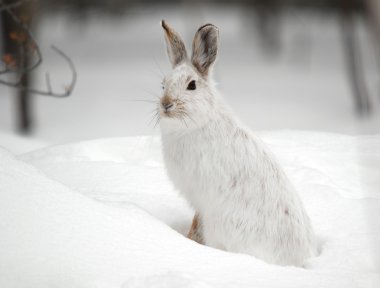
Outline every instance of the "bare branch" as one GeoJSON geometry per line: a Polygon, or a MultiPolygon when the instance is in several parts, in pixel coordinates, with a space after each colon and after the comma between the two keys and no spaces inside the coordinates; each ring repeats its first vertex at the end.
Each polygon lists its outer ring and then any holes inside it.
{"type": "Polygon", "coordinates": [[[0,78],[0,84],[10,87],[17,88],[27,92],[44,96],[61,97],[68,97],[72,92],[76,83],[77,75],[75,67],[71,59],[62,51],[54,46],[50,47],[65,60],[68,64],[72,74],[72,78],[70,84],[65,87],[63,92],[54,92],[51,85],[49,73],[47,73],[45,78],[47,90],[37,89],[23,86],[21,80],[25,74],[36,69],[43,61],[41,52],[38,44],[27,25],[11,10],[30,0],[22,0],[8,4],[1,0],[0,1],[0,12],[4,11],[10,15],[13,21],[19,25],[27,37],[24,43],[20,43],[20,62],[18,67],[13,67],[7,64],[9,63],[3,61],[6,69],[0,70],[0,75],[12,73],[19,73],[19,79],[13,82],[5,80],[0,78]],[[27,41],[31,42],[33,47],[32,51],[35,55],[36,62],[26,67],[24,62],[27,55],[28,49],[24,48],[27,41]]]}
{"type": "Polygon", "coordinates": [[[20,81],[12,82],[7,81],[0,79],[0,84],[2,84],[9,87],[19,88],[19,89],[28,91],[29,93],[36,94],[44,96],[50,96],[60,98],[69,96],[72,92],[76,84],[77,78],[77,73],[74,65],[72,60],[62,51],[53,45],[51,48],[65,60],[68,64],[72,74],[72,78],[70,84],[66,86],[63,92],[55,92],[51,90],[51,88],[50,77],[46,78],[46,84],[48,88],[48,91],[26,87],[21,85],[20,81]]]}
{"type": "Polygon", "coordinates": [[[47,71],[45,74],[45,78],[47,87],[49,93],[52,93],[52,88],[50,79],[50,75],[47,71]]]}
{"type": "MultiPolygon", "coordinates": [[[[42,62],[42,54],[38,45],[37,42],[29,29],[26,24],[22,22],[12,10],[11,8],[11,4],[5,4],[3,0],[0,0],[0,5],[4,6],[2,7],[0,6],[3,10],[7,12],[12,18],[21,28],[32,42],[34,44],[36,55],[37,61],[33,64],[28,67],[21,67],[21,69],[17,70],[12,70],[8,68],[2,71],[0,71],[0,75],[2,74],[16,72],[27,73],[25,72],[31,71],[38,67],[42,62]]],[[[25,1],[20,1],[19,5],[24,2],[26,1],[24,0],[25,1]]],[[[28,1],[30,0],[25,0],[28,1]]]]}

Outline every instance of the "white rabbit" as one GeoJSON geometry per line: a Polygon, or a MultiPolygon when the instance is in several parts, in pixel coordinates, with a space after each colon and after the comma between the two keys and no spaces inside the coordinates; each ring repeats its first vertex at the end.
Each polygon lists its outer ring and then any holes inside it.
{"type": "Polygon", "coordinates": [[[310,222],[299,196],[271,153],[266,149],[265,145],[238,121],[218,95],[210,79],[211,69],[216,59],[218,47],[218,29],[214,25],[208,24],[199,28],[194,37],[192,56],[188,58],[184,43],[179,35],[162,20],[169,57],[174,70],[163,81],[163,92],[158,108],[162,139],[164,160],[168,174],[174,185],[197,211],[189,236],[195,240],[209,246],[233,252],[250,254],[267,262],[282,265],[302,265],[306,259],[316,254],[314,235],[310,222]]]}

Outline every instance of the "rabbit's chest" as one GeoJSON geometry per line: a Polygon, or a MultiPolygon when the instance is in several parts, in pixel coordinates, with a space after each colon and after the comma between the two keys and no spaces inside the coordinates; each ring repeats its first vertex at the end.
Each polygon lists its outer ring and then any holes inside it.
{"type": "Polygon", "coordinates": [[[164,158],[168,174],[170,178],[175,186],[193,205],[198,206],[205,202],[204,198],[211,197],[214,192],[226,181],[228,175],[220,176],[224,173],[221,171],[227,168],[227,163],[223,164],[220,160],[223,156],[219,154],[221,149],[212,141],[197,141],[197,139],[186,139],[186,141],[177,140],[164,143],[164,158]]]}

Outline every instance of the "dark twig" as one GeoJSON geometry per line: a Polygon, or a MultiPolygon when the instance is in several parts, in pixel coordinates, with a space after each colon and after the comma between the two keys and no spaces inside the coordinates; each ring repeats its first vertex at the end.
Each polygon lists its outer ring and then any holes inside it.
{"type": "Polygon", "coordinates": [[[20,74],[19,79],[13,82],[2,79],[0,79],[0,84],[10,87],[13,87],[29,93],[60,98],[69,96],[72,92],[76,84],[77,78],[77,73],[73,61],[61,50],[54,46],[51,47],[54,51],[64,59],[68,63],[72,76],[70,84],[65,87],[63,92],[53,92],[49,74],[47,73],[45,78],[47,90],[37,89],[32,88],[23,85],[21,80],[25,74],[36,69],[41,64],[43,60],[41,51],[37,42],[26,24],[22,22],[18,16],[11,9],[17,7],[23,3],[30,0],[22,0],[7,5],[3,0],[0,0],[0,12],[4,11],[10,15],[13,21],[18,24],[26,35],[29,41],[32,43],[35,54],[36,61],[32,64],[30,66],[24,67],[26,54],[24,42],[20,44],[20,64],[15,68],[6,64],[4,69],[0,71],[0,75],[4,74],[15,73],[20,74]]]}
{"type": "Polygon", "coordinates": [[[49,93],[52,93],[52,88],[50,79],[50,75],[47,71],[45,74],[45,79],[47,87],[49,93]]]}
{"type": "MultiPolygon", "coordinates": [[[[5,4],[3,0],[0,0],[0,8],[1,8],[9,14],[13,20],[14,21],[18,24],[34,45],[37,61],[34,63],[27,67],[22,67],[22,65],[20,69],[9,69],[9,67],[6,67],[4,71],[0,71],[0,76],[1,74],[10,73],[19,73],[24,74],[37,68],[42,62],[42,54],[39,47],[37,42],[29,29],[26,24],[22,22],[12,10],[12,8],[11,10],[12,4],[5,4]]],[[[28,1],[30,0],[25,0],[28,1]]],[[[3,84],[5,83],[0,83],[3,84]]]]}
{"type": "Polygon", "coordinates": [[[77,73],[74,65],[71,59],[62,51],[53,45],[51,48],[63,58],[65,59],[68,64],[72,74],[72,78],[70,84],[66,86],[65,85],[65,90],[62,92],[55,92],[51,90],[50,77],[46,78],[47,82],[46,84],[48,88],[47,91],[43,90],[26,87],[21,85],[20,81],[12,82],[7,81],[0,79],[0,84],[2,84],[9,87],[19,88],[19,89],[28,91],[30,93],[36,94],[44,96],[50,96],[60,98],[69,96],[72,92],[76,84],[77,78],[77,73]]]}

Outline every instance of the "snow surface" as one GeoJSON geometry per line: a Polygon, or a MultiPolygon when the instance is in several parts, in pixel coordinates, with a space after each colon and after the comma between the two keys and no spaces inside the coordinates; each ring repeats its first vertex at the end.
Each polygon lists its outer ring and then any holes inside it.
{"type": "Polygon", "coordinates": [[[321,254],[307,262],[305,268],[283,267],[267,264],[251,256],[224,252],[200,245],[182,236],[189,227],[193,211],[172,187],[166,176],[161,158],[160,139],[156,137],[140,137],[105,139],[49,147],[16,157],[0,148],[0,287],[217,287],[380,287],[380,221],[380,136],[350,136],[305,132],[282,131],[258,133],[275,153],[301,195],[321,243],[321,254]]]}
{"type": "Polygon", "coordinates": [[[25,136],[14,134],[2,132],[0,130],[0,146],[7,147],[5,148],[13,153],[18,154],[19,154],[28,152],[45,147],[49,145],[48,142],[44,141],[34,138],[29,138],[25,136]]]}

